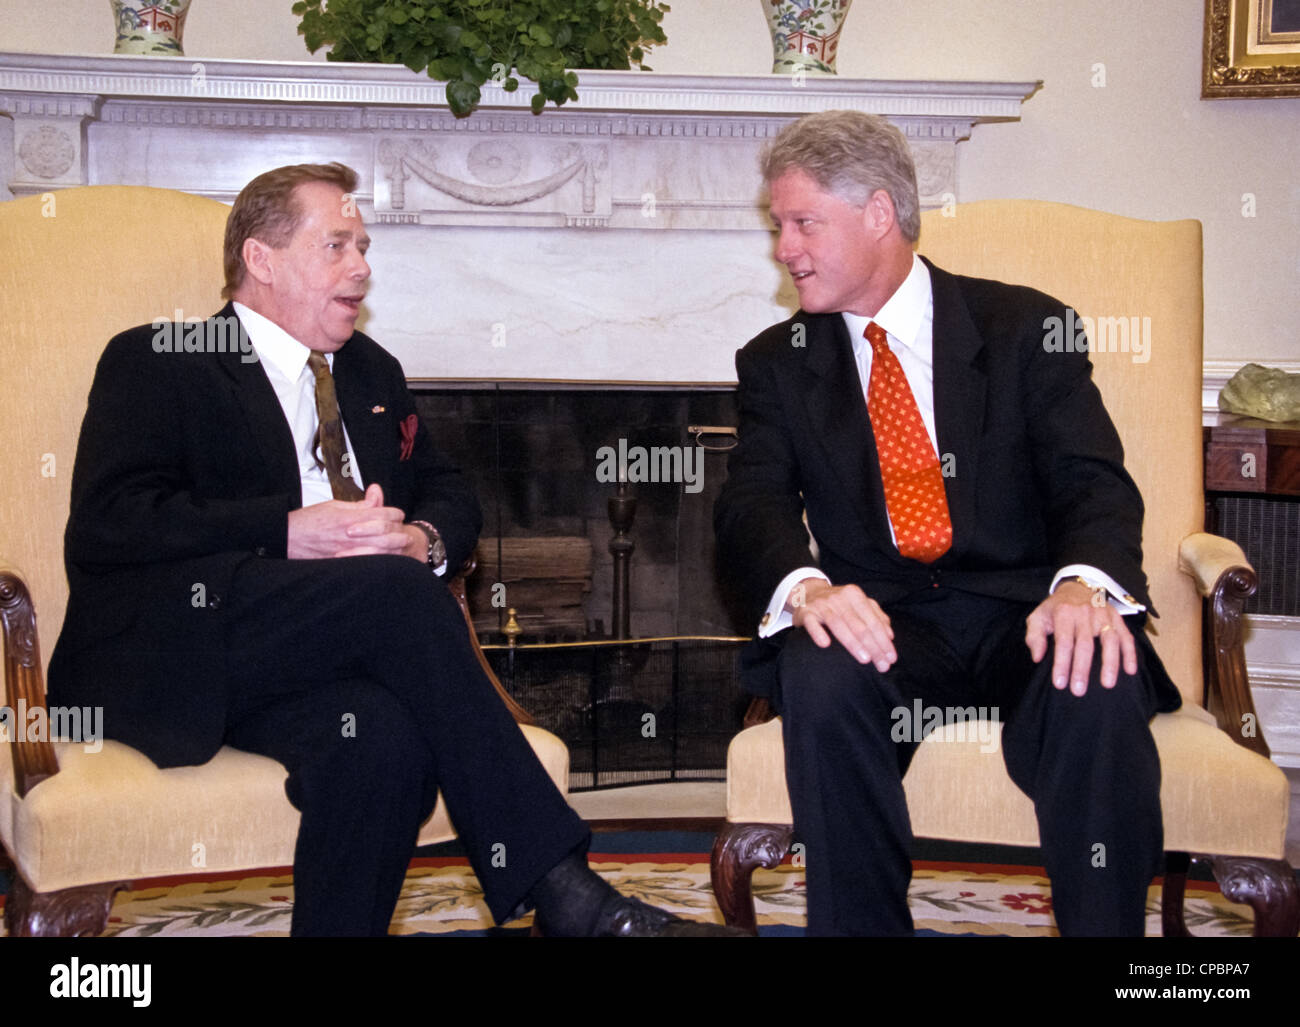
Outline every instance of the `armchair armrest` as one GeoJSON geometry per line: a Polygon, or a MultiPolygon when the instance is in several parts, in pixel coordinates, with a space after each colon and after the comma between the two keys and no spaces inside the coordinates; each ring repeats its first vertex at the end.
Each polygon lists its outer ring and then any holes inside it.
{"type": "Polygon", "coordinates": [[[466,623],[470,641],[481,668],[517,723],[531,725],[535,724],[535,719],[514,700],[505,689],[488,662],[478,641],[473,622],[468,606],[466,592],[466,579],[477,567],[476,551],[468,557],[456,575],[448,582],[448,586],[459,606],[466,623]]]}
{"type": "MultiPolygon", "coordinates": [[[[1198,531],[1184,538],[1179,546],[1179,569],[1193,577],[1202,596],[1207,598],[1211,597],[1219,580],[1226,571],[1241,569],[1254,579],[1254,572],[1243,551],[1238,544],[1226,538],[1198,531]]],[[[1254,593],[1254,583],[1246,596],[1254,593]]]]}
{"type": "MultiPolygon", "coordinates": [[[[34,607],[25,581],[16,570],[0,564],[0,626],[3,632],[6,703],[15,718],[22,712],[47,705],[34,607]]],[[[29,740],[23,732],[11,740],[15,786],[19,796],[24,796],[39,782],[57,773],[59,769],[53,744],[49,739],[29,740]]]]}
{"type": "Polygon", "coordinates": [[[1204,600],[1202,653],[1206,686],[1206,705],[1222,729],[1241,745],[1268,758],[1270,754],[1251,696],[1245,661],[1242,616],[1244,603],[1258,588],[1258,579],[1240,547],[1230,540],[1206,533],[1195,533],[1184,538],[1179,548],[1179,568],[1193,578],[1204,600]]]}

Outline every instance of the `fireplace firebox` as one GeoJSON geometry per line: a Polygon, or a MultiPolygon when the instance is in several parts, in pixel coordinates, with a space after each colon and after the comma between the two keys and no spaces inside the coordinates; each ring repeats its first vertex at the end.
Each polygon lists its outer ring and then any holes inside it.
{"type": "Polygon", "coordinates": [[[655,781],[722,778],[728,740],[739,730],[747,700],[738,686],[737,655],[743,638],[750,633],[715,564],[711,508],[726,475],[727,432],[737,419],[735,388],[582,386],[546,383],[437,383],[417,388],[417,409],[438,446],[458,463],[476,489],[484,514],[484,530],[468,592],[476,629],[506,690],[570,747],[572,787],[579,789],[655,781]]]}

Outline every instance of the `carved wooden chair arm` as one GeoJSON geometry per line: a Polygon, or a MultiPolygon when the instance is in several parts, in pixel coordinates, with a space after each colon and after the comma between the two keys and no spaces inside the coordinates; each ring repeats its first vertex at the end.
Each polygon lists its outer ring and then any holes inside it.
{"type": "Polygon", "coordinates": [[[1193,578],[1205,602],[1203,618],[1203,658],[1207,693],[1206,706],[1215,716],[1220,727],[1240,744],[1266,757],[1270,756],[1250,691],[1245,661],[1242,614],[1244,603],[1257,589],[1258,577],[1238,544],[1228,539],[1206,533],[1194,533],[1184,538],[1179,549],[1179,567],[1193,578]]]}
{"type": "MultiPolygon", "coordinates": [[[[0,626],[2,626],[6,691],[5,701],[11,712],[10,724],[21,728],[26,712],[47,705],[34,607],[25,581],[15,569],[0,565],[0,626]]],[[[47,737],[36,740],[29,739],[23,731],[10,739],[16,792],[23,797],[39,782],[57,773],[59,768],[53,744],[47,737]]]]}
{"type": "Polygon", "coordinates": [[[448,582],[448,586],[459,607],[467,625],[470,640],[479,663],[487,677],[518,724],[535,724],[535,719],[509,695],[488,662],[478,641],[473,622],[468,606],[466,592],[466,578],[473,573],[477,566],[476,554],[471,554],[454,577],[448,582]]]}

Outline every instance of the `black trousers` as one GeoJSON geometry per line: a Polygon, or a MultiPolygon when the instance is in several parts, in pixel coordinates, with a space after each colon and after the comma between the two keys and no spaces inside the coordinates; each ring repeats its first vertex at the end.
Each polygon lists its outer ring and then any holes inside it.
{"type": "Polygon", "coordinates": [[[914,930],[907,903],[912,833],[901,781],[918,744],[901,709],[914,714],[918,698],[925,708],[996,707],[1003,726],[1001,745],[1009,776],[1034,802],[1058,928],[1065,935],[1143,935],[1146,891],[1161,862],[1160,767],[1148,724],[1157,707],[1156,691],[1142,665],[1135,677],[1121,673],[1113,690],[1099,686],[1100,650],[1095,655],[1089,687],[1083,697],[1053,687],[1050,678],[1053,649],[1035,665],[1024,642],[1025,618],[1034,606],[938,588],[888,607],[898,660],[885,674],[857,663],[837,641],[823,651],[801,630],[791,631],[780,656],[779,691],[774,704],[782,716],[788,781],[797,837],[805,846],[809,933],[821,935],[902,935],[914,930]]]}
{"type": "Polygon", "coordinates": [[[294,861],[295,899],[291,932],[296,935],[386,935],[417,836],[440,791],[497,922],[522,912],[526,894],[565,856],[588,845],[591,833],[553,784],[477,663],[462,615],[442,580],[408,556],[367,556],[328,560],[264,560],[252,558],[235,573],[228,600],[228,658],[232,694],[226,741],[234,747],[272,757],[288,767],[287,797],[302,814],[294,861]]]}

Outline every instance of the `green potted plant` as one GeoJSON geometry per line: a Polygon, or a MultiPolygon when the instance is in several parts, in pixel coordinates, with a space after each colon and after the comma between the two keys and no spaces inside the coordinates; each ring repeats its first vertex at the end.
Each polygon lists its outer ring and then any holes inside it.
{"type": "Polygon", "coordinates": [[[571,69],[628,69],[634,65],[650,71],[642,62],[646,48],[667,41],[660,24],[669,7],[658,0],[298,0],[291,10],[302,18],[298,28],[311,52],[328,45],[327,60],[400,64],[445,82],[449,107],[459,118],[470,114],[480,102],[481,87],[492,78],[507,92],[518,88],[517,74],[534,82],[538,88],[530,103],[539,114],[548,100],[558,105],[577,98],[578,77],[571,69]]]}

